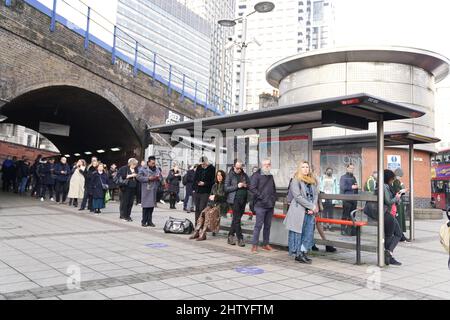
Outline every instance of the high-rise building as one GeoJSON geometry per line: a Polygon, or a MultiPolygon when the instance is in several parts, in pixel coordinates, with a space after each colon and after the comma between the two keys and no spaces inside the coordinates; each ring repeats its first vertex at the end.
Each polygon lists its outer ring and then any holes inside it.
{"type": "Polygon", "coordinates": [[[170,64],[172,68],[172,84],[181,88],[183,81],[182,74],[185,74],[185,89],[194,96],[197,87],[197,98],[219,108],[227,109],[231,106],[233,52],[224,52],[228,37],[232,35],[232,30],[222,28],[217,23],[219,19],[233,17],[235,9],[235,0],[212,1],[206,0],[118,0],[117,24],[122,33],[119,32],[117,45],[120,51],[134,58],[136,44],[127,42],[127,38],[136,39],[141,47],[138,62],[152,70],[153,66],[153,53],[157,54],[156,73],[167,77],[170,64]]]}
{"type": "MultiPolygon", "coordinates": [[[[246,58],[246,91],[243,106],[240,111],[259,109],[259,98],[261,94],[273,94],[274,88],[266,81],[265,72],[272,64],[281,59],[299,53],[334,45],[333,35],[334,13],[333,0],[305,0],[301,1],[293,0],[274,0],[275,8],[271,13],[255,14],[248,17],[247,30],[247,40],[248,44],[246,58]]],[[[235,59],[233,90],[233,102],[235,110],[239,110],[239,100],[240,94],[239,90],[241,78],[240,69],[241,62],[235,59]]],[[[255,4],[260,1],[254,0],[237,0],[237,14],[242,17],[252,11],[255,4]]],[[[238,23],[235,29],[238,43],[242,38],[242,23],[238,23]]],[[[240,55],[240,48],[236,47],[235,57],[240,55]]]]}
{"type": "Polygon", "coordinates": [[[233,50],[227,50],[226,47],[228,40],[233,34],[232,28],[224,28],[217,23],[221,19],[233,19],[235,16],[236,0],[223,0],[219,1],[205,0],[177,0],[205,19],[209,23],[211,32],[210,72],[209,93],[210,91],[209,103],[219,106],[229,108],[231,107],[232,93],[233,69],[233,50]]]}
{"type": "Polygon", "coordinates": [[[139,42],[139,48],[138,62],[153,71],[153,54],[156,53],[156,74],[168,79],[169,69],[172,65],[172,74],[171,83],[181,88],[183,84],[182,74],[185,74],[185,90],[194,96],[197,81],[197,98],[205,101],[208,95],[209,83],[211,70],[210,65],[211,39],[210,41],[211,27],[207,20],[197,14],[181,3],[176,0],[118,0],[117,25],[119,29],[117,44],[118,50],[132,57],[135,57],[135,41],[139,42]]]}

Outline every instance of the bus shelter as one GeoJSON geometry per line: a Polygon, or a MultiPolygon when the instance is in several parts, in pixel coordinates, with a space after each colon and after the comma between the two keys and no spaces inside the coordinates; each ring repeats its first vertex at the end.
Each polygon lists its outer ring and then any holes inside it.
{"type": "MultiPolygon", "coordinates": [[[[376,125],[375,141],[378,172],[382,172],[385,166],[384,159],[385,136],[384,127],[385,121],[418,118],[426,113],[407,106],[363,93],[280,107],[276,107],[228,115],[199,119],[171,124],[153,126],[149,128],[149,141],[154,141],[156,137],[169,141],[174,149],[192,149],[193,161],[206,151],[212,151],[216,168],[228,169],[235,158],[246,159],[248,172],[250,164],[259,164],[260,160],[267,158],[271,159],[275,171],[274,176],[277,187],[281,190],[287,188],[290,178],[296,170],[298,162],[302,160],[312,161],[313,144],[311,131],[316,128],[336,126],[354,130],[368,130],[371,123],[376,125]],[[193,144],[192,139],[201,142],[193,144]]],[[[377,261],[379,266],[385,266],[384,243],[384,189],[379,187],[377,196],[357,195],[334,195],[330,197],[350,197],[355,200],[366,201],[378,201],[377,252],[377,261]]],[[[284,235],[279,227],[273,238],[285,238],[287,244],[287,230],[284,235]]],[[[384,176],[380,174],[377,181],[378,185],[384,185],[384,176]]],[[[406,140],[411,148],[412,140],[406,140]]]]}
{"type": "MultiPolygon", "coordinates": [[[[407,211],[409,214],[409,236],[410,240],[414,240],[415,236],[414,231],[415,230],[414,225],[414,146],[422,144],[433,144],[438,143],[440,139],[419,134],[407,131],[398,131],[394,132],[386,132],[384,136],[384,143],[385,147],[406,147],[408,152],[407,166],[408,168],[408,184],[409,188],[407,206],[407,211]]],[[[332,139],[315,139],[313,143],[313,150],[323,152],[336,150],[337,147],[344,152],[358,148],[375,148],[377,144],[375,134],[359,134],[357,135],[351,135],[335,137],[332,139]]],[[[329,196],[323,195],[322,199],[330,198],[329,196]]]]}

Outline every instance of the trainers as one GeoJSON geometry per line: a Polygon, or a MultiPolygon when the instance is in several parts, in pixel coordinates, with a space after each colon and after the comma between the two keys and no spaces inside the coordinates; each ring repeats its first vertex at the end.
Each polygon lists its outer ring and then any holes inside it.
{"type": "Polygon", "coordinates": [[[268,251],[272,251],[273,249],[270,245],[266,245],[262,247],[264,250],[268,251]]]}
{"type": "Polygon", "coordinates": [[[160,203],[165,204],[164,199],[163,201],[161,198],[160,203]]]}
{"type": "Polygon", "coordinates": [[[236,240],[234,236],[228,236],[228,244],[231,245],[236,245],[236,240]]]}
{"type": "Polygon", "coordinates": [[[257,246],[255,245],[253,245],[251,251],[251,253],[257,253],[258,251],[257,246]]]}
{"type": "Polygon", "coordinates": [[[241,247],[245,247],[245,243],[243,239],[239,239],[238,242],[238,246],[241,247]]]}
{"type": "Polygon", "coordinates": [[[54,198],[50,198],[50,201],[53,202],[55,201],[54,198]]]}
{"type": "Polygon", "coordinates": [[[42,196],[40,199],[41,202],[44,202],[44,198],[42,196]]]}
{"type": "Polygon", "coordinates": [[[402,263],[398,261],[393,257],[391,257],[389,263],[391,265],[397,266],[401,266],[402,264],[402,263]]]}
{"type": "Polygon", "coordinates": [[[312,251],[319,251],[319,250],[315,244],[312,248],[312,251]]]}

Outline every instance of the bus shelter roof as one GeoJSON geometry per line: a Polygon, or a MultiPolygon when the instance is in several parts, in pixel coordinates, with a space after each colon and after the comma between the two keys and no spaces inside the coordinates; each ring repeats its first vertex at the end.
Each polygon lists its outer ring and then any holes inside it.
{"type": "MultiPolygon", "coordinates": [[[[313,140],[313,149],[337,148],[336,147],[342,148],[347,146],[356,147],[376,147],[376,133],[370,133],[368,134],[359,134],[335,137],[331,138],[321,138],[313,140]]],[[[384,136],[385,146],[394,146],[424,144],[432,144],[440,142],[440,139],[419,134],[407,131],[397,131],[395,132],[386,132],[384,136]]]]}
{"type": "Polygon", "coordinates": [[[249,111],[235,114],[211,117],[172,124],[157,125],[149,128],[149,133],[169,134],[178,129],[194,131],[196,123],[201,122],[201,130],[215,129],[220,131],[233,130],[263,129],[287,127],[300,128],[315,128],[335,126],[356,130],[367,130],[370,122],[376,122],[381,119],[385,121],[415,118],[423,116],[424,112],[399,103],[396,103],[367,94],[357,94],[325,99],[279,107],[275,107],[253,111],[249,111]]]}

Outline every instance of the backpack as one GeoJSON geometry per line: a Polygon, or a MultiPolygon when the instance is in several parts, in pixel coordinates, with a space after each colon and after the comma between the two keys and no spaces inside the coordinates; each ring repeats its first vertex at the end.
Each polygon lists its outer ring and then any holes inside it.
{"type": "Polygon", "coordinates": [[[188,174],[187,173],[183,176],[182,181],[183,185],[186,186],[188,182],[187,180],[187,176],[188,174]]]}

